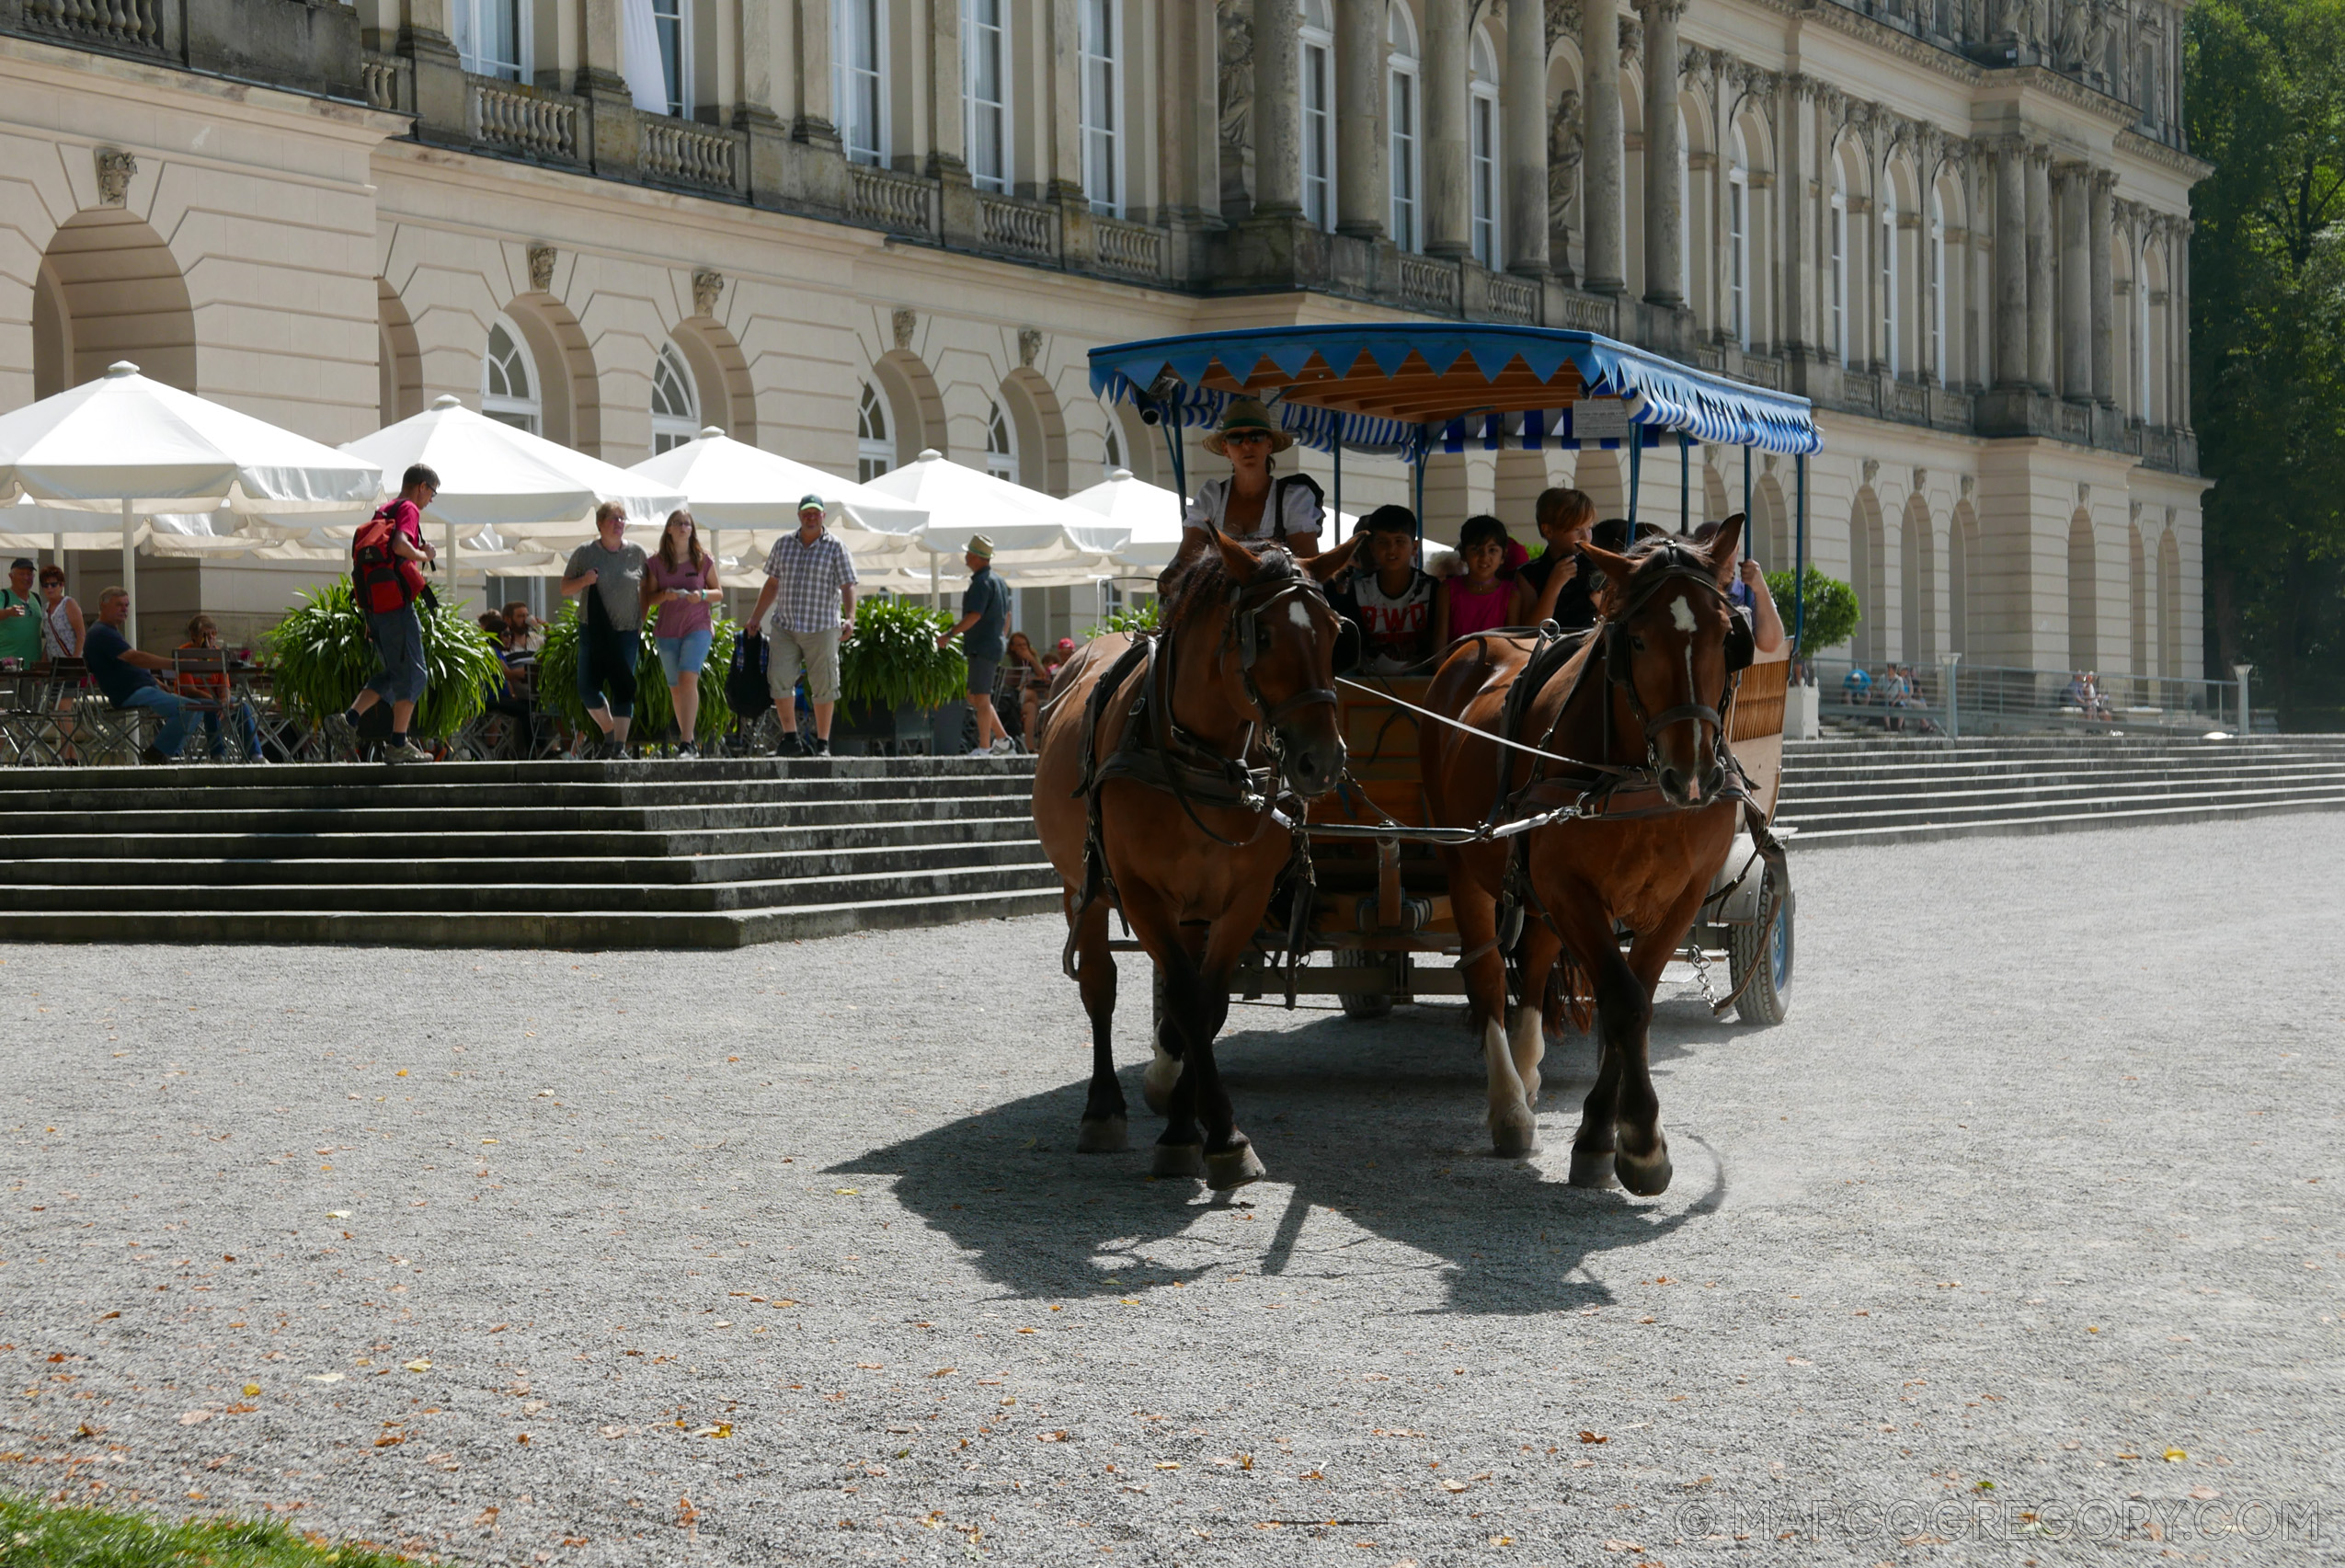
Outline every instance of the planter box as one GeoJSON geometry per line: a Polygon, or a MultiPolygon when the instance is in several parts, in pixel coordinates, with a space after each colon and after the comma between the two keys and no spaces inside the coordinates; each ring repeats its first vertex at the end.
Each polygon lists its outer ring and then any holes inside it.
{"type": "Polygon", "coordinates": [[[968,710],[966,701],[955,701],[940,708],[929,711],[908,704],[887,715],[869,710],[854,712],[851,720],[844,705],[833,730],[834,750],[844,754],[880,755],[955,755],[967,750],[963,739],[968,710]]]}

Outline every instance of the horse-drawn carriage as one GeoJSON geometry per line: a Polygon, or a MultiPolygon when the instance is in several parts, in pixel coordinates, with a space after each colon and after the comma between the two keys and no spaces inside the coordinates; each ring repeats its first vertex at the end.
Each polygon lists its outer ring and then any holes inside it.
{"type": "Polygon", "coordinates": [[[1794,600],[1790,644],[1734,671],[1724,659],[1755,449],[1795,460],[1795,566],[1804,567],[1805,460],[1821,443],[1806,400],[1737,384],[1590,334],[1526,327],[1375,324],[1363,326],[1256,329],[1123,344],[1092,351],[1092,387],[1164,428],[1177,487],[1187,492],[1180,429],[1218,421],[1232,398],[1262,398],[1296,441],[1333,455],[1338,516],[1344,453],[1397,457],[1412,467],[1422,532],[1424,463],[1436,451],[1599,448],[1625,452],[1630,520],[1635,521],[1647,449],[1676,444],[1681,467],[1679,534],[1619,554],[1584,550],[1605,622],[1593,640],[1557,638],[1550,628],[1477,635],[1436,656],[1438,673],[1371,678],[1333,671],[1333,619],[1319,589],[1335,562],[1267,562],[1220,539],[1154,643],[1099,651],[1061,679],[1036,780],[1036,821],[1070,887],[1069,971],[1084,982],[1097,1054],[1084,1148],[1122,1147],[1124,1109],[1106,1047],[1115,992],[1110,952],[1146,950],[1158,966],[1158,1018],[1149,1099],[1172,1107],[1158,1167],[1234,1185],[1262,1170],[1230,1116],[1209,1051],[1230,996],[1333,994],[1356,1015],[1424,996],[1469,996],[1492,1060],[1492,1127],[1501,1153],[1531,1148],[1542,1033],[1563,1010],[1603,1019],[1604,1065],[1574,1150],[1572,1179],[1661,1191],[1669,1169],[1644,1062],[1643,1020],[1664,962],[1681,953],[1710,993],[1709,961],[1722,956],[1745,1020],[1779,1021],[1792,968],[1793,911],[1783,860],[1767,828],[1777,793],[1787,680],[1805,606],[1794,600]],[[1744,447],[1745,508],[1703,545],[1687,536],[1693,442],[1744,447]],[[1572,845],[1619,845],[1644,885],[1565,900],[1591,874],[1569,865],[1572,845]],[[1186,833],[1193,864],[1153,872],[1150,853],[1186,833]],[[1109,941],[1107,906],[1121,910],[1138,940],[1109,941]],[[1121,789],[1122,838],[1102,804],[1121,789]]]}

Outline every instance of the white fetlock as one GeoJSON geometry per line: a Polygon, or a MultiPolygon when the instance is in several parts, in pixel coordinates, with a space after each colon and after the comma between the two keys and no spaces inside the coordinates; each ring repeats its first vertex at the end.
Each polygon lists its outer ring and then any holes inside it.
{"type": "Polygon", "coordinates": [[[1485,1024],[1484,1040],[1488,1083],[1489,1120],[1496,1152],[1510,1157],[1530,1153],[1536,1145],[1536,1122],[1516,1073],[1506,1034],[1494,1017],[1485,1024]]]}
{"type": "Polygon", "coordinates": [[[1164,1115],[1184,1064],[1165,1051],[1161,1043],[1153,1043],[1153,1057],[1143,1076],[1143,1092],[1146,1102],[1154,1113],[1164,1115]]]}
{"type": "Polygon", "coordinates": [[[1527,1005],[1516,1008],[1509,1042],[1510,1054],[1527,1104],[1536,1107],[1541,1090],[1540,1066],[1545,1049],[1542,1014],[1539,1008],[1527,1005]]]}

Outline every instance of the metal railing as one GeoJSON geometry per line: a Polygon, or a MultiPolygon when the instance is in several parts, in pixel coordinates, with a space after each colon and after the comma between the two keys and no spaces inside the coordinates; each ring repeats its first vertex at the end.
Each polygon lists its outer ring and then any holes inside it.
{"type": "MultiPolygon", "coordinates": [[[[1859,661],[1828,656],[1810,661],[1822,719],[1829,726],[1921,735],[2110,734],[2204,735],[2211,732],[2243,733],[2239,682],[2010,667],[1859,661]]],[[[2259,715],[2268,727],[2271,715],[2259,715]]]]}

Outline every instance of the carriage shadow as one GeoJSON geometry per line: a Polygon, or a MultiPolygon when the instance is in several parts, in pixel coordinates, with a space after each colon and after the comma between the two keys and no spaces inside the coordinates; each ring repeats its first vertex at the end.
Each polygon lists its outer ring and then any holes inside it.
{"type": "MultiPolygon", "coordinates": [[[[955,1245],[985,1277],[1022,1298],[1127,1297],[1235,1273],[1278,1275],[1298,1284],[1388,1276],[1413,1299],[1428,1273],[1441,1280],[1440,1311],[1522,1315],[1610,1303],[1598,1264],[1658,1241],[1719,1209],[1727,1181],[1713,1151],[1686,1132],[1672,1132],[1677,1180],[1658,1201],[1565,1185],[1569,1141],[1595,1068],[1593,1043],[1573,1035],[1546,1058],[1540,1153],[1525,1162],[1490,1155],[1481,1055],[1457,1008],[1404,1008],[1375,1023],[1327,1013],[1298,1027],[1249,1028],[1251,1009],[1236,1006],[1218,1052],[1240,1119],[1270,1171],[1267,1181],[1222,1196],[1195,1182],[1149,1179],[1149,1145],[1163,1126],[1142,1104],[1136,1060],[1122,1074],[1133,1115],[1129,1152],[1078,1156],[1072,1145],[1086,1091],[1082,1079],[962,1118],[830,1168],[839,1174],[893,1176],[896,1199],[955,1245]]],[[[1651,1049],[1667,1117],[1667,1063],[1735,1036],[1698,1004],[1666,1003],[1656,1011],[1651,1049]]]]}

